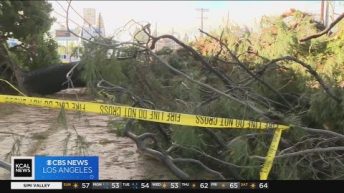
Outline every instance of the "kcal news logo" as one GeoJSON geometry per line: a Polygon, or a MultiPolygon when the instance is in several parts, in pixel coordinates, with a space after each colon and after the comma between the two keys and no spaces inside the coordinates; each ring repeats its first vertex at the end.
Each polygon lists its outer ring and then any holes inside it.
{"type": "Polygon", "coordinates": [[[34,157],[22,157],[24,156],[17,157],[15,156],[11,158],[11,179],[14,180],[34,180],[34,157]]]}

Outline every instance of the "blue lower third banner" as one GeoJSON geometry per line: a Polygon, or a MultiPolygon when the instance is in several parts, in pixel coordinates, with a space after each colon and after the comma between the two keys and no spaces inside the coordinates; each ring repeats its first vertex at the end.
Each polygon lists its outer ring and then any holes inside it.
{"type": "Polygon", "coordinates": [[[99,180],[99,160],[98,156],[35,156],[35,180],[99,180]]]}

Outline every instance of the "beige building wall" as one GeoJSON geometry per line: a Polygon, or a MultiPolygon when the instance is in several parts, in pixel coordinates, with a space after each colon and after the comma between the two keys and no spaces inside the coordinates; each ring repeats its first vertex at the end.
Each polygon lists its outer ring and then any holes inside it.
{"type": "Polygon", "coordinates": [[[93,8],[84,8],[83,10],[83,14],[85,20],[87,20],[83,23],[88,25],[89,25],[89,24],[93,26],[96,25],[96,10],[93,8]]]}

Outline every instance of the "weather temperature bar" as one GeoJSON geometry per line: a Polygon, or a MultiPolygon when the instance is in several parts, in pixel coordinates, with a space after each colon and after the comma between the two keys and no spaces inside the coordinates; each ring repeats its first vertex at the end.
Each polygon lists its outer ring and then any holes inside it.
{"type": "Polygon", "coordinates": [[[136,190],[149,189],[164,190],[179,189],[183,190],[188,189],[210,189],[235,190],[246,189],[255,190],[269,189],[269,182],[263,181],[258,182],[251,181],[247,182],[233,181],[81,181],[45,182],[41,182],[31,181],[25,182],[11,181],[11,189],[30,190],[42,189],[69,190],[80,190],[82,189],[87,190],[104,190],[119,189],[136,190]]]}
{"type": "Polygon", "coordinates": [[[128,189],[132,190],[149,189],[156,189],[160,190],[169,189],[169,190],[174,189],[268,189],[269,185],[268,182],[252,182],[218,181],[99,181],[95,182],[63,182],[63,189],[128,189]]]}

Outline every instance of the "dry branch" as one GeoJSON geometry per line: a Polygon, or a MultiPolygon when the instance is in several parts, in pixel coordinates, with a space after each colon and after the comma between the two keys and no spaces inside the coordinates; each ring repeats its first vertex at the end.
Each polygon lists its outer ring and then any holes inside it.
{"type": "Polygon", "coordinates": [[[190,178],[190,176],[179,168],[173,163],[173,158],[163,153],[148,147],[146,145],[144,141],[147,137],[153,138],[153,141],[157,139],[154,139],[154,135],[148,134],[147,133],[144,135],[138,136],[131,132],[131,130],[133,126],[133,120],[129,120],[131,121],[128,121],[125,127],[124,132],[125,136],[126,136],[132,139],[136,144],[138,149],[144,154],[160,161],[166,165],[170,170],[171,172],[181,179],[186,180],[190,178]]]}
{"type": "Polygon", "coordinates": [[[318,33],[305,37],[301,39],[300,38],[300,42],[304,42],[309,40],[312,39],[317,38],[323,35],[328,33],[334,26],[344,18],[344,13],[343,13],[335,19],[327,28],[322,31],[318,33]]]}
{"type": "MultiPolygon", "coordinates": [[[[290,153],[282,154],[275,156],[275,159],[285,158],[290,157],[303,155],[302,156],[306,155],[304,154],[315,153],[319,153],[335,151],[344,151],[344,147],[342,146],[340,147],[335,147],[319,148],[315,148],[302,150],[295,152],[290,153]]],[[[261,159],[259,160],[264,160],[267,158],[260,156],[250,156],[250,158],[261,159]]]]}
{"type": "Polygon", "coordinates": [[[317,129],[306,127],[301,126],[297,126],[298,128],[309,132],[322,134],[338,137],[342,139],[344,139],[344,135],[333,131],[322,129],[317,129]]]}
{"type": "Polygon", "coordinates": [[[174,164],[175,163],[177,162],[188,163],[192,163],[196,164],[200,166],[208,172],[218,177],[219,179],[224,180],[225,180],[225,178],[221,173],[211,169],[205,165],[200,161],[195,159],[185,158],[177,158],[173,159],[174,164]]]}
{"type": "Polygon", "coordinates": [[[3,168],[9,171],[11,170],[11,164],[8,163],[0,160],[0,168],[3,168]]]}
{"type": "MultiPolygon", "coordinates": [[[[227,51],[230,55],[241,68],[251,76],[265,86],[279,96],[285,103],[286,104],[290,107],[291,106],[287,100],[276,90],[267,83],[258,77],[254,75],[254,73],[249,70],[239,59],[228,47],[224,42],[217,38],[202,30],[199,31],[202,33],[203,33],[209,37],[217,41],[220,45],[225,47],[227,51]]],[[[223,60],[219,60],[225,63],[227,63],[227,62],[223,60]]]]}
{"type": "Polygon", "coordinates": [[[292,56],[286,56],[278,58],[277,58],[270,61],[260,70],[255,74],[263,74],[270,66],[275,64],[278,62],[285,61],[283,60],[293,61],[299,64],[305,68],[306,68],[309,73],[316,79],[328,95],[337,102],[340,103],[341,103],[342,99],[339,98],[335,96],[335,95],[331,89],[324,81],[316,71],[308,64],[292,56]]]}
{"type": "Polygon", "coordinates": [[[144,28],[144,32],[152,39],[152,42],[150,48],[152,50],[154,49],[157,42],[161,39],[168,39],[172,40],[185,49],[197,60],[201,62],[207,69],[215,74],[228,86],[228,85],[232,85],[234,82],[229,77],[215,69],[216,68],[213,68],[211,64],[204,59],[206,58],[203,57],[196,51],[191,47],[185,44],[172,35],[162,35],[157,37],[153,37],[149,32],[145,30],[147,28],[144,28]]]}

